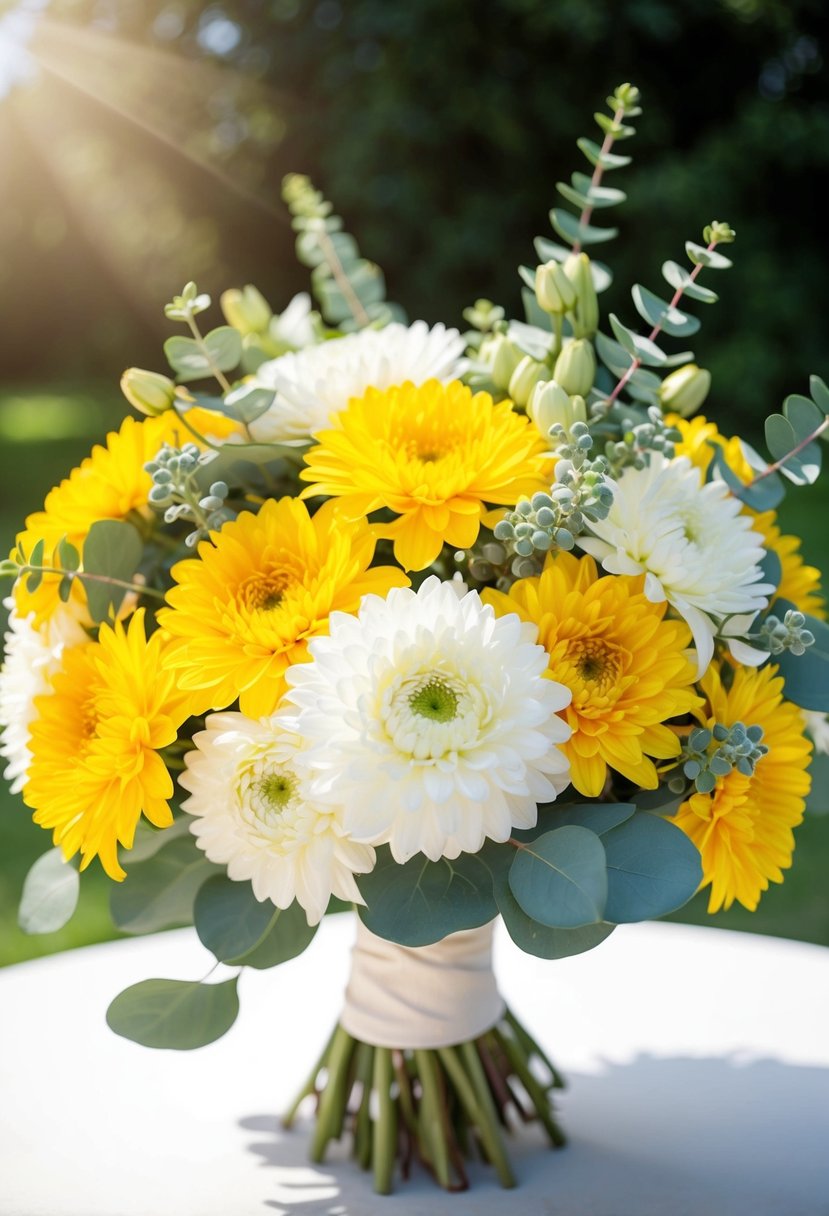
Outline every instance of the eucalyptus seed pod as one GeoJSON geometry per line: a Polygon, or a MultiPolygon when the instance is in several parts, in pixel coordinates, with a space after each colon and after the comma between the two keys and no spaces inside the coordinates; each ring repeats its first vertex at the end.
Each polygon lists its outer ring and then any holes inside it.
{"type": "Polygon", "coordinates": [[[591,342],[585,338],[579,338],[566,343],[556,361],[553,377],[569,396],[576,395],[586,397],[593,385],[596,369],[595,356],[591,342]]]}

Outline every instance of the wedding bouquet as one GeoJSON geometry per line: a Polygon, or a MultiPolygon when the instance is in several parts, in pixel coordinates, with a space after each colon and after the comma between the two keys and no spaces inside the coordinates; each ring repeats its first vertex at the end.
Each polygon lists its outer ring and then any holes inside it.
{"type": "Polygon", "coordinates": [[[689,351],[668,353],[661,344],[700,328],[688,306],[717,300],[706,280],[728,267],[729,224],[714,221],[686,250],[690,266],[664,262],[670,300],[637,283],[631,293],[645,333],[598,306],[611,272],[583,251],[616,235],[592,217],[625,199],[603,176],[630,162],[612,148],[633,134],[638,90],[622,84],[597,119],[604,141],[578,140],[592,173],[574,173],[550,219],[558,240],[536,240],[537,265],[522,268],[524,321],[482,298],[464,313],[469,332],[413,322],[385,298],[384,280],[306,177],[288,176],[283,189],[320,310],[299,295],[277,316],[252,285],[221,296],[226,324],[204,331],[198,319],[212,304],[191,282],[164,310],[188,331],[164,343],[173,376],[130,368],[121,387],[135,410],[30,516],[1,572],[14,579],[0,702],[7,775],[56,845],[35,864],[24,887],[20,922],[32,933],[53,930],[72,914],[81,871],[97,859],[111,879],[114,925],[131,934],[193,923],[202,943],[237,974],[219,982],[149,979],[116,996],[107,1015],[113,1031],[154,1048],[197,1048],[224,1034],[236,1018],[238,970],[272,967],[302,952],[325,914],[356,904],[360,927],[343,1015],[301,1095],[318,1095],[314,1158],[350,1125],[357,1157],[387,1192],[397,1156],[419,1156],[446,1188],[466,1185],[464,1156],[476,1146],[507,1186],[513,1181],[499,1125],[539,1116],[555,1145],[563,1141],[549,1098],[561,1078],[499,995],[490,966],[491,924],[499,914],[520,949],[553,960],[598,946],[618,925],[664,915],[707,886],[711,913],[737,901],[750,910],[789,865],[809,786],[810,733],[822,741],[829,704],[829,636],[818,577],[775,521],[785,485],[815,481],[829,419],[829,389],[817,377],[765,424],[770,461],[699,414],[711,382],[689,351]]]}

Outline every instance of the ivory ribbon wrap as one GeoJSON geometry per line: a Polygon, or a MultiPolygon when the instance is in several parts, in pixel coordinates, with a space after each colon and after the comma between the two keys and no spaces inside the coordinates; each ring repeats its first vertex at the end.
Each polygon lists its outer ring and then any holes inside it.
{"type": "Polygon", "coordinates": [[[502,1017],[505,1007],[492,970],[493,923],[471,930],[454,933],[440,942],[422,947],[405,947],[375,936],[358,920],[357,938],[352,955],[352,967],[340,1023],[352,1037],[377,1047],[430,1049],[469,1041],[490,1029],[502,1017]]]}

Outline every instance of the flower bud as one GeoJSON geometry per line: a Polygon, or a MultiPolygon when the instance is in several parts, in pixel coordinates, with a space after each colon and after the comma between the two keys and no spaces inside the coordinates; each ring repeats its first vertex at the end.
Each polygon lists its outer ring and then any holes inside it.
{"type": "Polygon", "coordinates": [[[676,412],[683,417],[688,417],[697,411],[706,399],[711,385],[711,374],[692,362],[681,366],[669,374],[663,381],[659,390],[659,399],[664,410],[676,412]]]}
{"type": "Polygon", "coordinates": [[[481,352],[490,364],[493,383],[500,390],[507,390],[510,380],[522,357],[521,351],[503,334],[498,333],[486,340],[485,345],[482,345],[481,352]]]}
{"type": "Polygon", "coordinates": [[[537,267],[535,283],[536,296],[539,306],[546,312],[552,314],[562,314],[570,310],[576,302],[576,292],[573,284],[565,272],[564,268],[555,261],[551,260],[537,267]]]}
{"type": "Polygon", "coordinates": [[[151,417],[160,415],[172,408],[176,393],[176,387],[173,381],[165,375],[137,368],[129,368],[122,375],[120,385],[122,392],[133,407],[141,413],[151,417]]]}
{"type": "Polygon", "coordinates": [[[551,373],[547,365],[534,359],[528,355],[522,358],[515,369],[510,379],[508,389],[509,396],[517,406],[526,406],[533,391],[537,384],[550,379],[551,373]]]}
{"type": "Polygon", "coordinates": [[[570,399],[558,383],[554,380],[548,380],[535,384],[527,404],[527,413],[543,436],[547,436],[552,426],[558,423],[567,430],[572,422],[570,399]]]}
{"type": "Polygon", "coordinates": [[[229,325],[235,328],[244,335],[251,333],[263,333],[267,330],[272,314],[270,306],[255,286],[249,284],[242,289],[227,289],[220,297],[221,308],[229,325]]]}
{"type": "Polygon", "coordinates": [[[553,377],[561,386],[568,395],[578,395],[585,398],[593,385],[596,369],[595,356],[591,342],[585,338],[571,340],[563,348],[556,361],[553,377]]]}
{"type": "Polygon", "coordinates": [[[587,254],[582,252],[578,254],[570,254],[565,261],[563,267],[565,273],[572,283],[576,293],[576,302],[573,311],[574,333],[577,338],[594,336],[598,328],[599,318],[598,300],[590,267],[590,260],[587,254]]]}

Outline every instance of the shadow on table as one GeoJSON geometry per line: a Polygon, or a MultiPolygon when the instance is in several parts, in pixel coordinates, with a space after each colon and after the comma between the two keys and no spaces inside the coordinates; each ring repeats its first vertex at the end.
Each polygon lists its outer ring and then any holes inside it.
{"type": "MultiPolygon", "coordinates": [[[[520,1186],[508,1199],[509,1211],[523,1216],[711,1216],[829,1216],[829,1069],[789,1065],[777,1061],[728,1058],[659,1058],[643,1055],[624,1065],[607,1063],[598,1074],[570,1074],[570,1087],[558,1103],[571,1141],[563,1152],[549,1153],[538,1128],[520,1128],[508,1143],[520,1186]]],[[[369,1216],[384,1213],[484,1216],[505,1211],[506,1198],[484,1165],[471,1166],[472,1192],[440,1199],[426,1171],[419,1170],[390,1197],[374,1196],[370,1178],[348,1158],[348,1143],[334,1145],[322,1167],[308,1164],[310,1120],[301,1120],[293,1131],[283,1131],[275,1115],[253,1115],[240,1121],[242,1129],[259,1134],[247,1147],[274,1175],[273,1193],[262,1205],[284,1216],[369,1216]]]]}

